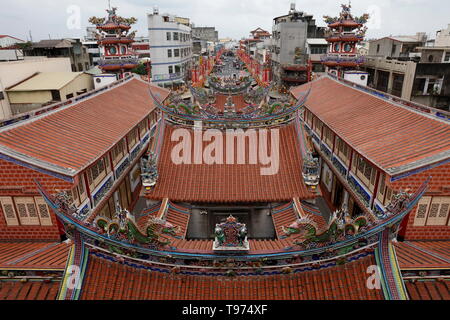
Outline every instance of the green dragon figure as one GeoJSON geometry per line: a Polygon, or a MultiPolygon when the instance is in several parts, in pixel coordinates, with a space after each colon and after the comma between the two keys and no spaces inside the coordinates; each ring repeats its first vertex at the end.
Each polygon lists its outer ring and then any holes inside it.
{"type": "Polygon", "coordinates": [[[166,221],[151,217],[147,223],[146,222],[145,230],[141,230],[136,224],[134,220],[128,213],[125,218],[119,214],[117,219],[111,220],[106,217],[98,217],[93,224],[98,228],[100,233],[105,234],[110,238],[127,242],[146,245],[152,245],[158,247],[163,247],[170,244],[170,240],[161,240],[162,235],[176,236],[179,232],[180,228],[174,226],[166,221]]]}
{"type": "Polygon", "coordinates": [[[342,240],[347,236],[353,236],[362,232],[369,224],[368,219],[364,216],[360,216],[353,220],[349,218],[347,214],[342,209],[334,213],[332,218],[325,231],[319,233],[316,223],[309,218],[303,218],[296,221],[288,227],[281,227],[286,236],[299,235],[294,242],[293,244],[305,246],[314,243],[320,244],[333,243],[337,241],[342,240]]]}

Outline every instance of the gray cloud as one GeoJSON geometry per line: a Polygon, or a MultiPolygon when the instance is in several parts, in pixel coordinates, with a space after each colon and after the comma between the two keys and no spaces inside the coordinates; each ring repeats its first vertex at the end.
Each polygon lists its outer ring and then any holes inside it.
{"type": "MultiPolygon", "coordinates": [[[[119,14],[123,16],[134,16],[138,19],[138,23],[135,27],[140,35],[145,35],[147,31],[146,14],[152,11],[154,6],[158,6],[161,13],[166,12],[189,18],[198,26],[215,26],[219,33],[220,37],[230,37],[238,39],[248,35],[249,31],[258,27],[271,30],[273,18],[288,12],[290,3],[294,0],[139,0],[111,0],[112,6],[119,7],[119,14]]],[[[51,38],[72,37],[84,37],[85,29],[89,25],[88,18],[93,15],[102,16],[106,15],[107,0],[96,1],[90,0],[17,0],[13,1],[0,0],[1,7],[7,9],[0,12],[1,29],[0,34],[7,34],[21,38],[26,39],[30,29],[34,40],[51,38]],[[71,5],[79,6],[81,15],[81,29],[69,29],[66,24],[70,14],[66,11],[71,5]]],[[[352,0],[353,14],[360,15],[368,11],[375,13],[375,23],[366,35],[370,38],[374,38],[389,35],[415,34],[417,32],[426,32],[433,37],[436,31],[445,27],[450,23],[450,2],[436,0],[352,0]]],[[[303,0],[297,2],[297,9],[313,14],[319,25],[325,26],[322,20],[323,15],[336,16],[340,10],[340,3],[344,0],[303,0]]]]}

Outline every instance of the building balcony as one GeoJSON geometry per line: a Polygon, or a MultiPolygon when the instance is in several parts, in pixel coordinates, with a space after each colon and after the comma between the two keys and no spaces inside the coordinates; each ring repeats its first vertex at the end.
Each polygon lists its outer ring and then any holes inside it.
{"type": "Polygon", "coordinates": [[[359,42],[364,40],[364,37],[356,35],[357,34],[340,35],[342,34],[334,34],[330,36],[325,39],[329,42],[359,42]]]}
{"type": "Polygon", "coordinates": [[[114,58],[110,59],[100,59],[98,62],[99,67],[105,70],[111,71],[115,70],[126,69],[132,69],[136,67],[139,63],[138,59],[130,58],[126,58],[122,59],[118,58],[114,58]]]}
{"type": "Polygon", "coordinates": [[[180,72],[176,73],[168,74],[157,74],[152,76],[152,81],[157,82],[169,81],[180,80],[184,77],[184,74],[180,72]]]}
{"type": "Polygon", "coordinates": [[[281,80],[284,81],[289,82],[302,83],[307,82],[307,78],[305,77],[286,76],[285,76],[281,76],[281,80]]]}
{"type": "Polygon", "coordinates": [[[283,66],[282,64],[282,69],[288,71],[306,71],[308,70],[308,66],[306,65],[288,65],[284,64],[283,66]]]}
{"type": "Polygon", "coordinates": [[[364,56],[354,55],[335,55],[327,54],[329,55],[325,55],[321,56],[321,62],[326,65],[330,67],[342,66],[343,67],[356,67],[361,65],[365,62],[365,58],[364,56]]]}
{"type": "Polygon", "coordinates": [[[98,41],[98,44],[104,45],[113,44],[129,44],[134,43],[134,39],[133,39],[130,37],[106,37],[98,41]]]}

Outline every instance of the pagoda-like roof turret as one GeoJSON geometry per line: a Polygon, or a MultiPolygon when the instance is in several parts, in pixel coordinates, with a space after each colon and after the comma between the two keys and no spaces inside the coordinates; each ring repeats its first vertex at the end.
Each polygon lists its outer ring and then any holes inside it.
{"type": "Polygon", "coordinates": [[[137,21],[137,19],[133,17],[129,18],[124,18],[116,14],[117,8],[113,6],[113,8],[105,10],[109,13],[107,18],[90,17],[89,22],[96,25],[98,29],[105,31],[116,30],[121,30],[126,31],[131,29],[131,25],[135,24],[137,21]]]}
{"type": "Polygon", "coordinates": [[[324,16],[324,20],[328,25],[329,29],[338,29],[342,27],[355,29],[363,27],[366,22],[370,19],[368,14],[364,14],[363,16],[359,17],[354,17],[351,13],[351,5],[341,4],[342,10],[339,17],[324,16]]]}

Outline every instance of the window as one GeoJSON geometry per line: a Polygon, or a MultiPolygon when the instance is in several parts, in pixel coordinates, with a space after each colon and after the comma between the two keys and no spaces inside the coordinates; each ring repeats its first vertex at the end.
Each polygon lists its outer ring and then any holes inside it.
{"type": "Polygon", "coordinates": [[[105,163],[108,160],[106,156],[98,161],[92,166],[87,170],[87,172],[88,182],[92,190],[101,183],[101,182],[107,174],[105,163]]]}
{"type": "Polygon", "coordinates": [[[306,117],[306,121],[309,125],[311,128],[312,122],[312,118],[313,116],[311,112],[307,111],[306,117]]]}
{"type": "Polygon", "coordinates": [[[380,202],[383,203],[384,199],[384,195],[386,187],[386,181],[385,183],[386,175],[383,173],[380,177],[380,183],[378,193],[378,197],[377,197],[380,202]]]}
{"type": "Polygon", "coordinates": [[[112,155],[113,163],[116,164],[124,157],[125,153],[125,142],[123,138],[112,150],[112,155]]]}
{"type": "Polygon", "coordinates": [[[72,93],[67,95],[66,96],[67,101],[68,100],[74,97],[74,94],[72,93]]]}
{"type": "Polygon", "coordinates": [[[8,226],[15,226],[19,225],[19,220],[18,222],[17,216],[12,198],[10,197],[1,197],[0,199],[2,211],[8,226]]]}
{"type": "Polygon", "coordinates": [[[324,130],[324,139],[323,139],[327,145],[331,148],[333,148],[333,144],[334,136],[333,132],[327,127],[325,125],[324,130]]]}
{"type": "Polygon", "coordinates": [[[450,52],[446,52],[445,54],[444,61],[445,62],[450,62],[450,52]]]}
{"type": "Polygon", "coordinates": [[[431,197],[422,197],[422,198],[419,202],[417,208],[414,222],[414,226],[425,226],[426,221],[430,204],[431,202],[431,197]]]}
{"type": "Polygon", "coordinates": [[[167,41],[171,41],[171,32],[168,32],[166,33],[167,41]]]}
{"type": "Polygon", "coordinates": [[[18,215],[20,220],[20,225],[34,225],[51,226],[52,222],[49,208],[42,197],[18,197],[14,198],[8,197],[1,197],[0,200],[5,218],[8,226],[18,226],[19,224],[18,215]],[[17,213],[15,212],[17,207],[17,213]]]}
{"type": "Polygon", "coordinates": [[[51,93],[52,97],[52,101],[61,101],[61,99],[60,92],[57,90],[52,90],[51,93]]]}
{"type": "Polygon", "coordinates": [[[180,55],[180,50],[178,49],[174,49],[174,57],[179,57],[180,55]]]}
{"type": "Polygon", "coordinates": [[[167,54],[168,52],[168,58],[171,58],[172,56],[172,49],[168,49],[167,54]]]}
{"type": "Polygon", "coordinates": [[[179,33],[175,32],[173,34],[173,40],[175,41],[179,41],[179,33]]]}
{"type": "Polygon", "coordinates": [[[51,226],[52,224],[49,207],[47,205],[45,201],[42,197],[35,197],[35,203],[36,203],[39,215],[40,222],[42,226],[51,226]]]}
{"type": "Polygon", "coordinates": [[[428,81],[428,85],[429,86],[425,87],[425,91],[424,94],[440,94],[441,92],[443,79],[429,79],[428,81]]]}
{"type": "Polygon", "coordinates": [[[71,199],[73,204],[78,207],[81,203],[80,202],[78,191],[78,187],[76,185],[74,188],[68,191],[69,196],[71,199]]]}
{"type": "Polygon", "coordinates": [[[150,117],[150,127],[152,127],[156,124],[158,120],[158,116],[156,112],[152,112],[149,117],[150,117]]]}
{"type": "Polygon", "coordinates": [[[149,129],[148,124],[148,120],[146,119],[142,121],[139,125],[139,131],[140,137],[144,137],[144,136],[147,132],[149,129]]]}
{"type": "Polygon", "coordinates": [[[336,137],[337,147],[337,153],[340,159],[344,161],[347,165],[349,164],[350,154],[350,149],[346,143],[341,139],[338,137],[336,137]]]}
{"type": "Polygon", "coordinates": [[[378,44],[377,47],[377,53],[381,52],[380,51],[380,44],[378,44]]]}
{"type": "Polygon", "coordinates": [[[337,42],[334,46],[334,52],[339,52],[340,50],[340,44],[338,43],[337,42]]]}
{"type": "Polygon", "coordinates": [[[178,65],[176,65],[175,68],[175,73],[180,73],[181,69],[182,68],[178,65]]]}
{"type": "Polygon", "coordinates": [[[356,154],[355,160],[356,158],[356,170],[354,171],[356,174],[365,185],[367,187],[372,191],[374,191],[374,187],[376,178],[376,174],[377,170],[370,164],[364,159],[360,156],[356,154]]]}
{"type": "Polygon", "coordinates": [[[4,100],[4,92],[0,91],[0,100],[4,100]]]}
{"type": "Polygon", "coordinates": [[[387,187],[386,188],[386,198],[384,202],[384,206],[385,204],[386,206],[390,204],[391,203],[392,195],[393,197],[393,192],[391,188],[387,187]]]}
{"type": "Polygon", "coordinates": [[[36,206],[34,202],[33,198],[17,197],[18,198],[14,198],[14,202],[15,202],[19,218],[21,225],[40,225],[40,222],[36,206]]]}
{"type": "MultiPolygon", "coordinates": [[[[78,184],[78,188],[80,199],[81,204],[87,197],[85,185],[85,181],[83,175],[80,175],[79,179],[80,179],[78,184]]],[[[108,159],[106,161],[110,162],[108,160],[108,159]]]]}
{"type": "Polygon", "coordinates": [[[395,56],[396,51],[397,49],[397,45],[393,44],[392,47],[391,55],[392,57],[395,56]]]}
{"type": "Polygon", "coordinates": [[[426,224],[429,226],[446,226],[450,207],[450,197],[433,197],[431,203],[429,210],[428,217],[426,224]]]}
{"type": "Polygon", "coordinates": [[[128,143],[130,149],[135,146],[138,141],[138,128],[135,128],[127,135],[128,143]]]}
{"type": "Polygon", "coordinates": [[[313,120],[314,131],[319,135],[320,138],[321,136],[323,124],[318,118],[314,117],[313,120]]]}
{"type": "Polygon", "coordinates": [[[168,68],[169,72],[169,74],[173,74],[173,66],[169,66],[168,68]]]}

